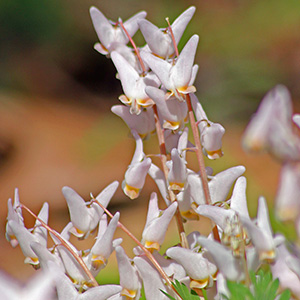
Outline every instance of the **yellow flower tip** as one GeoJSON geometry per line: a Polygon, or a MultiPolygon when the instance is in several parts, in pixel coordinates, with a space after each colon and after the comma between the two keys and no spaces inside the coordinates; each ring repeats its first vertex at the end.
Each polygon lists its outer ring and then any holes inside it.
{"type": "Polygon", "coordinates": [[[168,189],[173,191],[175,194],[180,192],[184,190],[184,183],[178,182],[180,183],[176,182],[169,182],[169,186],[168,189]]]}
{"type": "Polygon", "coordinates": [[[121,296],[125,296],[126,300],[134,299],[136,297],[137,291],[135,290],[129,290],[125,288],[124,287],[120,293],[121,296]]]}
{"type": "Polygon", "coordinates": [[[98,270],[101,266],[106,265],[107,260],[102,256],[100,255],[93,254],[91,260],[92,267],[94,270],[98,270]]]}
{"type": "Polygon", "coordinates": [[[147,249],[152,253],[155,250],[159,251],[160,247],[159,243],[158,242],[146,241],[145,240],[145,244],[144,244],[147,249]]]}
{"type": "Polygon", "coordinates": [[[215,159],[219,158],[223,156],[223,153],[221,149],[217,149],[219,150],[212,151],[208,151],[206,150],[207,155],[209,159],[215,159]]]}
{"type": "Polygon", "coordinates": [[[146,98],[144,99],[136,99],[136,102],[141,106],[147,108],[145,107],[150,107],[154,105],[155,104],[154,101],[150,98],[146,98]]]}
{"type": "Polygon", "coordinates": [[[196,87],[192,85],[190,86],[185,86],[177,88],[177,91],[180,93],[184,94],[195,93],[196,91],[196,87]]]}
{"type": "Polygon", "coordinates": [[[132,100],[128,98],[124,95],[120,95],[119,98],[119,99],[123,104],[130,105],[132,102],[132,100]]]}
{"type": "Polygon", "coordinates": [[[196,280],[191,278],[190,284],[190,288],[193,289],[202,289],[208,286],[209,282],[209,278],[207,278],[196,280]]]}
{"type": "Polygon", "coordinates": [[[181,213],[182,217],[188,220],[199,220],[200,218],[200,216],[192,210],[187,210],[189,211],[182,211],[181,213]]]}
{"type": "Polygon", "coordinates": [[[36,257],[26,257],[24,261],[25,264],[30,264],[32,265],[35,270],[36,268],[36,270],[40,268],[40,266],[39,259],[36,257]]]}
{"type": "Polygon", "coordinates": [[[180,122],[170,121],[169,122],[168,120],[163,123],[163,128],[166,129],[174,130],[174,131],[178,129],[180,126],[180,122]]]}
{"type": "Polygon", "coordinates": [[[139,193],[140,189],[130,186],[126,184],[125,183],[124,192],[129,198],[133,200],[134,199],[136,199],[139,195],[139,193]]]}
{"type": "Polygon", "coordinates": [[[148,135],[148,133],[144,134],[140,134],[139,132],[139,135],[142,140],[147,139],[148,135]]]}
{"type": "Polygon", "coordinates": [[[167,92],[165,95],[165,100],[167,100],[171,98],[174,94],[174,93],[172,90],[171,92],[167,92]]]}
{"type": "Polygon", "coordinates": [[[276,256],[276,252],[275,249],[271,249],[273,250],[263,251],[259,253],[259,257],[260,261],[263,261],[268,263],[272,263],[274,260],[276,256]]]}

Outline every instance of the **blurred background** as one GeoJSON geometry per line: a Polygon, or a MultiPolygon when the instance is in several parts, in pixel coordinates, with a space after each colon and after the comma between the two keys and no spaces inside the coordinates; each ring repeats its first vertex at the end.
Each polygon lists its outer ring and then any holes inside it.
{"type": "MultiPolygon", "coordinates": [[[[110,19],[117,20],[120,15],[124,21],[139,10],[146,10],[150,21],[161,27],[166,27],[165,16],[172,21],[184,10],[191,5],[195,5],[197,10],[185,33],[179,46],[180,49],[193,33],[197,33],[200,37],[196,60],[200,67],[196,83],[197,94],[211,120],[222,123],[227,131],[224,137],[224,157],[218,161],[207,163],[217,172],[234,165],[243,164],[247,168],[249,208],[253,217],[256,212],[257,197],[263,193],[271,205],[275,194],[280,166],[266,155],[257,156],[244,153],[240,145],[240,137],[248,121],[264,94],[277,83],[283,83],[290,89],[295,106],[295,111],[299,112],[300,84],[300,0],[219,0],[201,1],[179,0],[112,0],[108,1],[76,0],[12,0],[0,2],[0,232],[1,268],[24,282],[28,275],[34,273],[30,266],[23,265],[23,257],[19,248],[13,250],[4,238],[5,222],[7,211],[7,199],[13,196],[15,187],[19,188],[20,200],[37,213],[44,201],[50,202],[50,225],[60,231],[69,220],[66,205],[61,193],[62,186],[69,185],[87,200],[91,191],[95,195],[115,179],[121,182],[134,150],[134,141],[128,138],[128,130],[121,120],[110,112],[110,107],[118,102],[118,96],[122,93],[119,81],[115,79],[115,69],[112,63],[92,48],[97,39],[89,15],[89,7],[94,4],[110,19]]],[[[110,206],[111,211],[122,210],[121,219],[137,236],[142,232],[146,213],[145,209],[153,184],[149,179],[140,199],[133,202],[126,198],[119,188],[110,206]],[[139,225],[132,224],[132,214],[139,225]]],[[[145,145],[146,151],[157,153],[154,136],[145,145]]],[[[140,47],[145,42],[138,32],[135,39],[140,47]]],[[[32,226],[34,221],[24,212],[27,226],[32,226]]],[[[201,225],[193,223],[194,228],[201,225]]]]}

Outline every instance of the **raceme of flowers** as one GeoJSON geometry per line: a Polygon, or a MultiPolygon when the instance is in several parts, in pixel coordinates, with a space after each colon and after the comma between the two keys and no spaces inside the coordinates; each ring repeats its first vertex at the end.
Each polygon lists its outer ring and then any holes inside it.
{"type": "MultiPolygon", "coordinates": [[[[126,171],[121,186],[126,196],[134,200],[141,194],[147,174],[155,181],[160,195],[154,192],[150,196],[147,217],[142,236],[137,238],[132,236],[120,221],[120,212],[112,216],[106,208],[120,184],[116,181],[106,186],[98,196],[84,199],[70,187],[63,187],[62,192],[69,208],[70,221],[60,233],[47,226],[49,206],[45,203],[36,217],[21,201],[16,188],[14,198],[8,200],[8,214],[6,226],[6,237],[13,247],[20,246],[25,257],[25,262],[43,270],[24,287],[19,286],[4,274],[0,273],[0,293],[6,299],[56,299],[62,300],[117,299],[140,299],[142,290],[147,300],[169,299],[166,293],[177,299],[184,299],[171,283],[176,280],[197,293],[200,299],[230,299],[230,291],[227,285],[228,280],[242,283],[253,289],[248,272],[257,272],[261,266],[268,264],[274,278],[278,278],[281,290],[289,288],[293,299],[300,299],[300,249],[285,240],[283,235],[274,233],[271,227],[267,203],[264,197],[259,198],[256,218],[250,219],[247,207],[245,166],[234,166],[216,174],[212,169],[204,165],[203,154],[210,159],[217,159],[223,156],[222,141],[225,130],[222,125],[210,121],[196,95],[195,80],[199,66],[194,63],[199,37],[194,34],[178,53],[177,45],[195,12],[195,7],[188,8],[171,24],[167,21],[165,28],[159,28],[146,19],[146,12],[140,12],[124,22],[120,18],[115,22],[108,20],[101,11],[92,6],[90,13],[99,41],[94,47],[97,51],[111,59],[115,66],[124,94],[119,97],[122,104],[113,106],[111,111],[124,120],[131,133],[136,145],[133,157],[126,171]],[[114,250],[117,256],[120,284],[99,285],[95,279],[101,272],[114,250]],[[184,222],[201,220],[203,216],[211,219],[212,231],[208,237],[197,231],[189,233],[184,232],[184,222]],[[179,230],[180,243],[170,247],[162,254],[160,250],[170,223],[175,216],[179,230]],[[150,153],[144,153],[143,141],[155,133],[159,141],[161,165],[153,164],[150,153]],[[129,257],[122,247],[122,239],[115,237],[115,229],[120,227],[137,241],[137,247],[133,249],[134,257],[129,257]],[[91,249],[79,250],[70,242],[71,234],[80,239],[85,239],[92,235],[96,236],[91,249]],[[24,209],[36,218],[35,226],[30,230],[24,226],[23,213],[24,209]],[[141,48],[136,47],[132,39],[137,30],[141,31],[147,44],[141,48]],[[197,155],[198,166],[188,166],[186,158],[187,152],[197,155]],[[165,208],[161,210],[158,204],[159,196],[165,201],[165,208]],[[191,129],[194,142],[190,142],[188,122],[191,129]],[[49,237],[53,246],[49,247],[49,237]]],[[[276,212],[279,219],[293,221],[300,239],[300,115],[293,114],[290,94],[285,86],[279,85],[267,93],[245,131],[243,143],[245,149],[251,151],[267,151],[283,164],[276,200],[276,212]]]]}

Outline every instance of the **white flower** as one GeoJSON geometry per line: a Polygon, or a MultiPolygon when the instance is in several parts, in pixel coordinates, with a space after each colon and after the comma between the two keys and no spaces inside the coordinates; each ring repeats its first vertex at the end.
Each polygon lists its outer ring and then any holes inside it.
{"type": "MultiPolygon", "coordinates": [[[[84,238],[88,236],[90,232],[94,231],[97,226],[100,219],[103,213],[103,209],[99,205],[95,203],[90,204],[84,201],[74,190],[69,187],[63,187],[62,191],[67,203],[69,209],[71,222],[73,223],[73,227],[70,232],[79,238],[84,238]]],[[[104,207],[106,207],[114,194],[119,184],[117,180],[106,187],[96,198],[104,207]]]]}
{"type": "Polygon", "coordinates": [[[193,84],[198,67],[197,66],[193,67],[196,51],[199,39],[198,35],[193,35],[187,43],[181,52],[176,61],[174,65],[149,53],[145,52],[141,53],[142,58],[149,66],[152,70],[157,76],[166,89],[172,93],[167,97],[174,95],[181,101],[185,101],[185,94],[193,93],[197,89],[191,84],[193,84]]]}
{"type": "MultiPolygon", "coordinates": [[[[156,55],[164,59],[169,57],[173,55],[175,50],[174,47],[171,35],[170,34],[168,28],[159,29],[159,28],[150,22],[142,19],[138,21],[138,23],[141,31],[145,39],[150,50],[156,55]]],[[[175,40],[176,45],[178,44],[183,33],[185,29],[192,17],[195,11],[195,7],[192,6],[185,11],[175,20],[171,26],[172,30],[175,40]]]]}
{"type": "Polygon", "coordinates": [[[163,242],[170,222],[174,215],[177,208],[177,202],[172,203],[168,208],[161,212],[158,207],[158,201],[156,193],[153,192],[150,197],[148,210],[146,223],[143,231],[142,238],[142,243],[150,250],[159,250],[161,245],[163,242]]]}
{"type": "Polygon", "coordinates": [[[111,54],[111,58],[118,72],[119,77],[121,81],[122,87],[125,95],[121,95],[119,98],[121,102],[129,106],[130,106],[130,113],[135,114],[140,114],[142,108],[147,108],[153,106],[154,103],[152,99],[145,93],[145,89],[147,85],[158,87],[160,83],[156,76],[152,73],[148,73],[144,76],[139,75],[139,74],[127,61],[124,57],[114,50],[111,54]]]}

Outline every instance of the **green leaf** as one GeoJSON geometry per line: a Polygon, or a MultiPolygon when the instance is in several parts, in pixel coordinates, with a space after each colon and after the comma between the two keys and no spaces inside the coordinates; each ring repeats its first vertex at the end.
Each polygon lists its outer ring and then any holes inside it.
{"type": "MultiPolygon", "coordinates": [[[[183,300],[198,300],[201,298],[194,292],[196,291],[191,290],[191,291],[187,288],[185,284],[181,283],[177,280],[174,281],[176,282],[172,282],[172,284],[175,288],[176,290],[183,300]]],[[[168,298],[172,300],[176,300],[176,299],[164,291],[162,289],[161,292],[165,294],[168,298]]],[[[206,298],[205,298],[206,300],[208,299],[206,298]]]]}
{"type": "Polygon", "coordinates": [[[290,290],[283,290],[285,291],[281,294],[279,299],[277,300],[289,300],[291,298],[291,294],[290,290]]]}
{"type": "Polygon", "coordinates": [[[179,294],[182,298],[182,299],[187,300],[198,300],[201,298],[198,295],[192,294],[190,290],[188,289],[184,283],[181,283],[177,280],[176,279],[174,284],[174,282],[172,283],[175,288],[179,294]]]}
{"type": "Polygon", "coordinates": [[[202,289],[202,293],[205,300],[208,300],[207,295],[207,293],[205,289],[202,289]]]}
{"type": "Polygon", "coordinates": [[[269,286],[266,292],[266,299],[274,299],[276,298],[276,294],[279,287],[279,282],[278,278],[272,282],[269,286]]]}
{"type": "Polygon", "coordinates": [[[175,298],[170,295],[166,292],[160,289],[161,292],[166,295],[169,299],[173,300],[177,300],[175,298]]]}
{"type": "Polygon", "coordinates": [[[230,300],[238,300],[242,299],[249,300],[255,300],[250,290],[246,286],[241,283],[239,283],[228,281],[227,284],[227,286],[229,290],[231,295],[230,300]]]}

